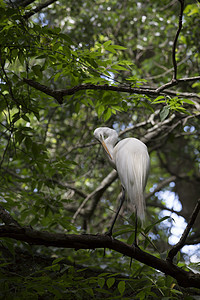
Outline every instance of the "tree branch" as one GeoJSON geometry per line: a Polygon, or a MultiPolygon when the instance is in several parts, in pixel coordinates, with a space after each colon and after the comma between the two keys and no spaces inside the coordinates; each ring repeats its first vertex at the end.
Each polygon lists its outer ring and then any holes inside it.
{"type": "Polygon", "coordinates": [[[77,188],[69,184],[60,182],[61,181],[51,178],[53,179],[46,179],[50,182],[54,184],[63,189],[69,189],[74,191],[75,193],[83,198],[87,197],[86,196],[86,194],[84,192],[77,188]]]}
{"type": "Polygon", "coordinates": [[[48,95],[52,96],[53,97],[57,100],[59,104],[63,104],[63,97],[66,96],[73,95],[78,92],[82,90],[107,90],[119,92],[124,92],[132,94],[134,93],[137,94],[144,94],[153,96],[158,94],[152,89],[146,88],[148,89],[142,88],[134,88],[123,86],[110,86],[106,84],[104,85],[84,84],[76,86],[73,87],[68,89],[54,90],[33,80],[25,78],[23,78],[24,83],[25,82],[36,89],[41,91],[48,95]]]}
{"type": "Polygon", "coordinates": [[[14,219],[13,218],[4,208],[1,204],[0,206],[0,219],[7,225],[12,225],[12,224],[18,227],[21,227],[19,223],[14,219]]]}
{"type": "Polygon", "coordinates": [[[94,198],[94,200],[91,205],[89,209],[89,214],[88,212],[89,217],[91,216],[100,198],[109,185],[113,183],[112,182],[116,180],[117,176],[118,176],[116,171],[114,170],[108,174],[103,180],[99,186],[91,193],[86,197],[80,206],[77,210],[72,219],[72,223],[74,223],[78,215],[86,204],[91,198],[94,198]]]}
{"type": "Polygon", "coordinates": [[[26,242],[30,244],[39,245],[50,246],[64,248],[85,249],[108,248],[118,252],[124,255],[135,259],[147,265],[175,278],[180,286],[185,287],[193,287],[200,288],[200,275],[196,274],[191,271],[186,271],[179,267],[166,260],[160,259],[144,251],[137,247],[129,245],[118,240],[109,237],[105,235],[68,235],[60,233],[51,233],[44,231],[40,231],[34,230],[29,227],[25,227],[21,228],[14,226],[0,226],[0,237],[7,237],[26,242]]]}
{"type": "MultiPolygon", "coordinates": [[[[44,3],[40,4],[34,9],[26,13],[23,17],[26,19],[30,18],[31,16],[39,12],[43,9],[47,7],[53,3],[57,1],[58,0],[49,0],[44,3]]],[[[31,0],[30,2],[32,2],[31,0]]]]}
{"type": "Polygon", "coordinates": [[[187,225],[178,243],[174,246],[172,248],[169,252],[168,255],[167,260],[172,261],[174,257],[180,250],[184,245],[187,237],[195,221],[200,210],[200,199],[198,200],[193,212],[187,225]]]}
{"type": "Polygon", "coordinates": [[[167,186],[170,182],[175,181],[176,177],[177,176],[172,176],[170,177],[169,177],[165,179],[164,179],[158,183],[154,190],[146,195],[145,198],[146,199],[150,198],[152,196],[157,192],[161,190],[164,186],[167,186]]]}
{"type": "Polygon", "coordinates": [[[177,70],[176,53],[176,49],[178,38],[182,28],[182,22],[184,6],[184,0],[179,0],[181,6],[180,10],[179,21],[179,26],[177,31],[176,34],[173,45],[172,52],[172,59],[174,68],[173,79],[171,79],[177,81],[177,70]]]}
{"type": "MultiPolygon", "coordinates": [[[[84,192],[77,188],[72,185],[71,185],[67,183],[63,183],[56,179],[52,178],[47,178],[46,181],[52,183],[56,185],[62,189],[69,190],[73,190],[75,193],[83,198],[87,197],[87,196],[84,192]]],[[[14,172],[7,168],[3,167],[1,168],[5,171],[4,172],[9,174],[21,181],[28,180],[30,179],[29,176],[20,176],[14,172]]],[[[0,164],[1,166],[1,162],[0,164]]]]}
{"type": "MultiPolygon", "coordinates": [[[[73,95],[78,92],[82,90],[107,90],[111,91],[122,92],[132,94],[141,94],[146,95],[152,97],[157,97],[158,95],[162,95],[164,96],[168,94],[171,95],[169,94],[179,97],[188,96],[188,94],[188,93],[182,93],[168,90],[163,93],[162,92],[164,89],[177,85],[182,82],[192,81],[199,80],[200,76],[196,76],[198,77],[187,78],[183,78],[175,81],[173,80],[170,82],[156,89],[154,88],[147,88],[143,87],[137,88],[133,88],[126,86],[112,86],[105,84],[105,85],[83,84],[67,89],[54,90],[49,87],[39,83],[33,80],[25,78],[23,78],[23,81],[27,83],[27,84],[44,93],[53,97],[60,104],[64,103],[63,102],[63,97],[66,96],[73,95]]],[[[195,94],[194,93],[193,97],[200,98],[199,95],[195,94]]],[[[189,93],[189,95],[191,95],[191,93],[189,93]]]]}
{"type": "Polygon", "coordinates": [[[179,0],[181,6],[180,11],[179,20],[179,24],[178,29],[176,33],[172,49],[172,56],[173,68],[174,68],[173,72],[173,76],[171,81],[165,84],[158,88],[157,87],[157,92],[160,92],[169,87],[171,87],[177,84],[178,83],[177,76],[177,69],[176,54],[176,50],[178,38],[182,28],[182,22],[184,6],[184,0],[179,0]]]}

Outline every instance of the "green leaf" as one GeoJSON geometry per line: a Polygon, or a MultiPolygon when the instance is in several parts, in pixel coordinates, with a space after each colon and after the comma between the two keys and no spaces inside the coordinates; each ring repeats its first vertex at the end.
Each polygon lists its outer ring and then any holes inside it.
{"type": "Polygon", "coordinates": [[[93,289],[91,288],[85,288],[84,291],[85,289],[86,293],[93,297],[94,295],[93,289]]]}
{"type": "Polygon", "coordinates": [[[192,100],[186,99],[181,100],[186,103],[194,105],[194,102],[192,100]]]}
{"type": "MultiPolygon", "coordinates": [[[[136,299],[143,300],[145,299],[146,295],[144,291],[141,291],[136,295],[136,299]]],[[[163,299],[163,298],[162,297],[162,299],[163,299]]]]}
{"type": "Polygon", "coordinates": [[[128,48],[118,45],[113,45],[114,48],[120,50],[126,50],[128,48]]]}
{"type": "Polygon", "coordinates": [[[26,137],[24,141],[25,145],[27,149],[27,150],[31,149],[32,145],[32,141],[30,137],[26,137]]]}
{"type": "Polygon", "coordinates": [[[35,75],[39,77],[41,80],[42,76],[41,67],[40,65],[35,65],[31,67],[33,68],[32,69],[35,75]]]}
{"type": "Polygon", "coordinates": [[[37,159],[40,153],[40,149],[38,145],[36,144],[38,143],[32,142],[31,150],[35,159],[37,159]]]}
{"type": "Polygon", "coordinates": [[[62,33],[61,34],[60,32],[59,37],[63,39],[68,43],[71,45],[74,44],[74,43],[69,35],[62,33]]]}
{"type": "Polygon", "coordinates": [[[64,54],[66,55],[69,60],[71,57],[71,52],[69,47],[68,46],[64,46],[63,49],[64,54]]]}
{"type": "Polygon", "coordinates": [[[155,225],[160,223],[167,219],[172,218],[170,216],[166,216],[162,218],[156,222],[145,228],[144,233],[147,234],[155,225]]]}
{"type": "Polygon", "coordinates": [[[165,120],[169,114],[170,108],[169,110],[169,106],[164,106],[160,112],[160,116],[161,122],[165,120]]]}
{"type": "Polygon", "coordinates": [[[12,118],[12,122],[14,123],[20,119],[20,113],[17,113],[13,115],[12,118]]]}
{"type": "Polygon", "coordinates": [[[30,122],[30,120],[26,115],[22,115],[22,117],[25,121],[30,122]]]}
{"type": "MultiPolygon", "coordinates": [[[[0,105],[0,112],[4,110],[7,106],[6,101],[5,101],[2,99],[1,98],[0,105]]],[[[3,93],[2,92],[2,94],[3,94],[3,93]]]]}
{"type": "Polygon", "coordinates": [[[98,278],[98,284],[102,289],[105,283],[105,278],[99,277],[98,278]]]}
{"type": "Polygon", "coordinates": [[[166,103],[166,100],[164,96],[158,96],[157,98],[153,100],[152,104],[165,103],[166,103]]]}
{"type": "Polygon", "coordinates": [[[105,112],[103,116],[103,118],[105,122],[111,117],[112,113],[112,109],[108,108],[105,112]]]}
{"type": "Polygon", "coordinates": [[[19,130],[15,132],[15,139],[17,143],[18,141],[19,145],[20,145],[23,140],[26,136],[19,130]]]}
{"type": "Polygon", "coordinates": [[[21,64],[23,65],[24,63],[25,57],[23,52],[21,51],[19,51],[18,56],[18,58],[21,64]]]}
{"type": "Polygon", "coordinates": [[[107,45],[106,50],[114,54],[116,54],[117,53],[113,46],[111,45],[109,46],[108,47],[107,45]]]}
{"type": "Polygon", "coordinates": [[[54,81],[55,83],[58,79],[62,74],[63,73],[58,72],[54,77],[54,81]]]}
{"type": "Polygon", "coordinates": [[[112,41],[111,40],[107,40],[109,41],[106,41],[103,45],[105,49],[110,45],[111,45],[112,41]]]}
{"type": "Polygon", "coordinates": [[[53,264],[52,266],[52,270],[55,272],[60,270],[60,265],[58,264],[53,264]]]}
{"type": "Polygon", "coordinates": [[[99,105],[96,110],[97,110],[98,117],[100,118],[102,114],[104,111],[105,107],[103,105],[99,105]]]}
{"type": "Polygon", "coordinates": [[[52,264],[56,264],[64,259],[63,257],[59,257],[53,261],[52,264]]]}
{"type": "Polygon", "coordinates": [[[110,288],[111,288],[115,282],[115,278],[113,277],[109,278],[108,278],[106,282],[106,283],[109,289],[110,288]]]}
{"type": "Polygon", "coordinates": [[[1,243],[5,246],[3,247],[7,248],[10,253],[15,257],[15,245],[11,239],[7,238],[2,238],[1,243]]]}
{"type": "Polygon", "coordinates": [[[121,295],[123,295],[123,294],[125,290],[125,281],[120,281],[118,284],[118,289],[121,295]]]}
{"type": "Polygon", "coordinates": [[[112,69],[117,70],[127,71],[128,69],[118,64],[114,64],[116,65],[112,65],[112,69]]]}

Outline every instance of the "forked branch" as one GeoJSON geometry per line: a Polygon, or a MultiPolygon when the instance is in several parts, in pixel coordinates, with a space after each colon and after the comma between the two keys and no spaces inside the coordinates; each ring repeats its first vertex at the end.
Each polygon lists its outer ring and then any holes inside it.
{"type": "Polygon", "coordinates": [[[181,249],[185,244],[185,242],[192,227],[193,226],[199,212],[200,208],[200,199],[198,200],[193,212],[187,225],[178,243],[172,247],[173,248],[169,251],[167,259],[169,261],[173,261],[173,259],[175,256],[181,249]]]}

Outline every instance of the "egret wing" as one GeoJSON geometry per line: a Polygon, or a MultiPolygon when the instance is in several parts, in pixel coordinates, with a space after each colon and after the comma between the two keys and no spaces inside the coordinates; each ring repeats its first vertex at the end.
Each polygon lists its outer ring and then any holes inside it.
{"type": "Polygon", "coordinates": [[[141,220],[144,220],[145,203],[144,198],[144,191],[146,184],[149,171],[149,157],[146,145],[140,141],[136,139],[132,138],[128,138],[121,141],[116,145],[114,149],[114,153],[116,168],[118,172],[121,182],[126,191],[131,204],[133,209],[137,209],[137,214],[141,220]]]}

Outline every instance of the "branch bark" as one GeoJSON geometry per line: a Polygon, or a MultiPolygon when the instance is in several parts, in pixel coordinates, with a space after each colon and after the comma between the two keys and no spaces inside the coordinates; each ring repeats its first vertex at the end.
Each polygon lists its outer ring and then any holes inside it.
{"type": "MultiPolygon", "coordinates": [[[[63,101],[63,97],[73,95],[78,92],[82,90],[107,90],[111,91],[122,92],[132,94],[141,94],[146,95],[152,97],[156,97],[159,95],[164,95],[162,96],[173,94],[178,97],[182,97],[185,95],[180,95],[180,93],[179,92],[171,91],[165,91],[165,93],[162,93],[163,90],[173,86],[178,85],[178,83],[189,81],[195,81],[200,79],[200,75],[196,77],[188,78],[184,78],[174,81],[172,81],[156,89],[157,88],[147,88],[143,87],[137,88],[133,88],[126,86],[114,86],[105,84],[105,85],[83,84],[67,89],[54,90],[49,87],[39,83],[33,80],[25,78],[23,78],[23,81],[29,85],[42,92],[53,97],[59,104],[63,104],[64,100],[63,101]]],[[[200,98],[198,94],[194,94],[196,98],[200,98]]]]}
{"type": "Polygon", "coordinates": [[[30,244],[39,245],[50,246],[64,248],[85,249],[108,248],[118,252],[124,255],[135,259],[147,265],[175,278],[180,286],[185,287],[193,287],[200,288],[200,274],[196,274],[191,271],[186,271],[167,260],[160,259],[144,251],[137,247],[129,245],[118,240],[109,237],[105,235],[73,235],[68,235],[60,233],[51,233],[43,231],[43,232],[35,230],[29,227],[18,228],[20,227],[10,225],[10,226],[5,225],[0,227],[0,237],[6,237],[13,238],[17,240],[26,242],[30,244]]]}

